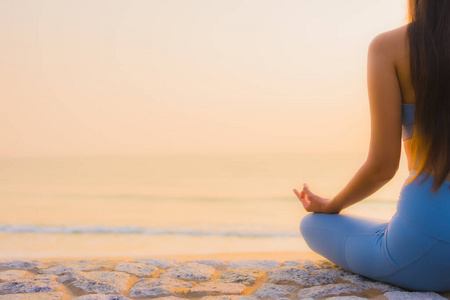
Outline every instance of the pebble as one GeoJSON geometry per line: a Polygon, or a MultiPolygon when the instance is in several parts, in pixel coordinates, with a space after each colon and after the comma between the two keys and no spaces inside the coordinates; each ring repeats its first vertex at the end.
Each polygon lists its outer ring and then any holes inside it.
{"type": "Polygon", "coordinates": [[[229,262],[228,267],[231,268],[253,268],[261,270],[267,270],[279,267],[280,265],[281,264],[277,261],[273,260],[236,260],[238,261],[233,261],[229,262]]]}
{"type": "Polygon", "coordinates": [[[114,295],[96,294],[89,294],[91,295],[86,295],[74,298],[74,300],[130,300],[129,298],[119,295],[114,295]]]}
{"type": "Polygon", "coordinates": [[[121,262],[123,263],[118,263],[114,268],[115,271],[120,271],[142,277],[145,276],[151,276],[155,274],[158,270],[158,268],[154,266],[148,265],[144,263],[131,263],[121,262]]]}
{"type": "Polygon", "coordinates": [[[260,279],[264,276],[265,272],[263,271],[251,268],[240,268],[236,269],[229,269],[219,274],[215,279],[221,281],[228,283],[239,283],[243,284],[247,286],[253,285],[256,281],[260,279]]]}
{"type": "Polygon", "coordinates": [[[299,278],[295,280],[295,282],[303,287],[309,287],[334,283],[336,283],[336,279],[335,278],[331,276],[321,275],[309,275],[311,276],[303,277],[299,278]]]}
{"type": "Polygon", "coordinates": [[[172,259],[155,259],[149,258],[145,259],[141,258],[139,259],[135,259],[136,262],[140,262],[152,265],[152,266],[156,266],[156,267],[165,269],[171,267],[180,263],[180,261],[172,259]]]}
{"type": "Polygon", "coordinates": [[[156,298],[154,299],[163,300],[183,300],[188,298],[181,298],[173,296],[168,296],[166,297],[162,297],[156,298]]]}
{"type": "Polygon", "coordinates": [[[204,264],[212,266],[218,269],[224,268],[227,264],[227,262],[222,260],[195,260],[192,262],[201,263],[199,264],[204,264]]]}
{"type": "Polygon", "coordinates": [[[297,299],[302,299],[312,297],[312,298],[329,296],[345,294],[350,294],[354,293],[358,294],[363,292],[362,288],[349,284],[345,284],[339,283],[341,284],[330,284],[321,286],[317,286],[306,288],[301,289],[297,295],[297,299]]]}
{"type": "Polygon", "coordinates": [[[328,300],[366,300],[369,298],[364,298],[356,296],[335,296],[337,297],[333,297],[325,298],[328,300]]]}
{"type": "Polygon", "coordinates": [[[319,260],[316,264],[319,268],[324,269],[341,269],[338,266],[331,262],[327,260],[319,260]]]}
{"type": "Polygon", "coordinates": [[[398,287],[382,282],[373,281],[365,278],[359,275],[347,275],[342,277],[342,280],[351,282],[352,283],[364,289],[375,289],[379,290],[383,292],[400,291],[402,291],[402,289],[398,287]]]}
{"type": "Polygon", "coordinates": [[[131,297],[152,297],[173,295],[180,294],[185,294],[193,285],[193,283],[181,280],[168,277],[164,277],[160,278],[149,278],[151,279],[143,278],[138,280],[131,289],[130,294],[131,297]]]}
{"type": "Polygon", "coordinates": [[[300,267],[294,266],[282,266],[282,267],[274,269],[268,272],[268,282],[273,283],[288,283],[297,282],[295,281],[301,278],[306,277],[310,274],[306,271],[306,270],[300,267]]]}
{"type": "Polygon", "coordinates": [[[65,283],[69,281],[71,285],[84,291],[85,292],[93,292],[101,294],[117,293],[121,293],[125,291],[128,283],[130,279],[130,275],[122,272],[108,271],[101,271],[83,272],[75,271],[62,276],[57,279],[59,282],[63,282],[65,283]]]}
{"type": "Polygon", "coordinates": [[[170,268],[165,271],[161,276],[164,277],[169,277],[178,279],[195,280],[203,281],[205,280],[209,280],[216,271],[214,267],[208,265],[192,262],[188,262],[188,263],[177,265],[170,268]]]}
{"type": "Polygon", "coordinates": [[[343,269],[317,269],[319,270],[312,271],[311,274],[316,275],[322,275],[334,277],[343,277],[349,275],[354,275],[354,273],[349,272],[343,269]]]}
{"type": "Polygon", "coordinates": [[[100,270],[104,268],[100,265],[80,264],[69,264],[67,265],[61,265],[55,266],[40,270],[39,273],[46,274],[51,274],[60,275],[68,272],[79,271],[89,271],[100,270]]]}
{"type": "Polygon", "coordinates": [[[255,296],[259,298],[277,298],[281,297],[286,296],[298,290],[298,287],[286,285],[280,285],[269,283],[265,283],[255,292],[255,296]]]}
{"type": "Polygon", "coordinates": [[[309,272],[316,270],[319,270],[319,268],[313,261],[306,259],[298,259],[296,260],[290,260],[283,262],[282,266],[294,266],[301,267],[303,268],[309,272]]]}
{"type": "Polygon", "coordinates": [[[284,266],[279,268],[271,270],[268,274],[268,282],[280,284],[291,283],[299,284],[303,287],[307,287],[333,283],[337,283],[333,276],[325,275],[310,275],[306,270],[301,267],[289,266],[284,266]]]}
{"type": "Polygon", "coordinates": [[[254,296],[246,296],[230,295],[226,295],[224,296],[206,296],[199,299],[204,300],[258,300],[258,298],[254,296]]]}
{"type": "Polygon", "coordinates": [[[29,294],[31,293],[23,294],[18,294],[0,295],[0,300],[61,300],[66,299],[65,294],[62,292],[51,292],[47,293],[41,293],[29,294]]]}
{"type": "Polygon", "coordinates": [[[436,293],[432,292],[405,292],[396,291],[392,292],[388,292],[384,294],[389,300],[436,300],[447,299],[436,293]]]}
{"type": "Polygon", "coordinates": [[[229,283],[217,281],[211,280],[213,281],[203,282],[198,284],[189,290],[189,295],[193,296],[216,295],[241,294],[244,291],[246,287],[244,284],[236,283],[229,283]]]}
{"type": "Polygon", "coordinates": [[[39,275],[37,276],[28,276],[20,278],[15,279],[4,283],[0,283],[0,294],[6,294],[29,293],[40,293],[53,292],[58,290],[62,288],[61,284],[55,281],[56,276],[52,275],[39,275]]]}
{"type": "Polygon", "coordinates": [[[33,262],[25,261],[13,260],[15,261],[0,261],[0,266],[1,268],[16,269],[32,269],[36,268],[38,264],[37,262],[33,262]]]}
{"type": "Polygon", "coordinates": [[[9,281],[13,280],[26,276],[26,274],[30,274],[26,271],[22,270],[9,270],[5,271],[0,271],[0,281],[9,281]]]}

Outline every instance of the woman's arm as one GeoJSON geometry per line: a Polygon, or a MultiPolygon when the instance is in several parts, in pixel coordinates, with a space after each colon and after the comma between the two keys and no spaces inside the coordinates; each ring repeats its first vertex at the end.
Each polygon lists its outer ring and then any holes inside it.
{"type": "Polygon", "coordinates": [[[368,53],[367,74],[368,91],[371,121],[371,134],[369,152],[366,161],[342,190],[334,198],[329,201],[327,209],[330,213],[338,213],[343,209],[366,198],[378,190],[393,177],[398,169],[401,152],[401,129],[402,107],[402,98],[394,61],[394,37],[390,31],[376,36],[370,44],[368,53]]]}

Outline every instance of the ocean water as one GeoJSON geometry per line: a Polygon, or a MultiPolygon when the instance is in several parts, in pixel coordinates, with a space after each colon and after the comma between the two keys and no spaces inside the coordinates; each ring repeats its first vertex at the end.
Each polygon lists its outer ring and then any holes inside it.
{"type": "MultiPolygon", "coordinates": [[[[139,156],[99,156],[21,157],[0,158],[0,258],[95,257],[114,257],[264,251],[309,251],[299,231],[299,224],[305,213],[292,188],[300,189],[304,182],[318,195],[331,198],[344,187],[365,160],[365,154],[296,154],[174,154],[139,156]]],[[[361,202],[347,209],[346,213],[389,221],[394,212],[400,190],[408,173],[403,156],[400,169],[395,177],[379,191],[361,202]]]]}

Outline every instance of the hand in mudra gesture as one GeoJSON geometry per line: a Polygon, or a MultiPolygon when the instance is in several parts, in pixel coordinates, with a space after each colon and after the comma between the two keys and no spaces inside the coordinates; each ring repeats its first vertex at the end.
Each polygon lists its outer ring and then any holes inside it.
{"type": "Polygon", "coordinates": [[[331,200],[326,198],[321,197],[311,192],[305,183],[301,192],[300,193],[295,189],[293,189],[294,192],[299,199],[303,206],[305,210],[309,212],[324,213],[330,214],[339,213],[339,211],[331,208],[330,205],[331,200]]]}

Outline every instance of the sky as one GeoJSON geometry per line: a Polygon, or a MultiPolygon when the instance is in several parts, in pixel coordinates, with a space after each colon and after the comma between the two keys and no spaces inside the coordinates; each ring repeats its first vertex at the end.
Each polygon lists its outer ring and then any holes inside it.
{"type": "Polygon", "coordinates": [[[244,153],[286,152],[293,153],[367,152],[369,144],[370,120],[366,81],[366,64],[368,45],[377,34],[406,24],[406,0],[221,0],[149,0],[145,1],[105,0],[45,0],[0,0],[0,142],[0,156],[147,154],[156,153],[244,153]]]}

